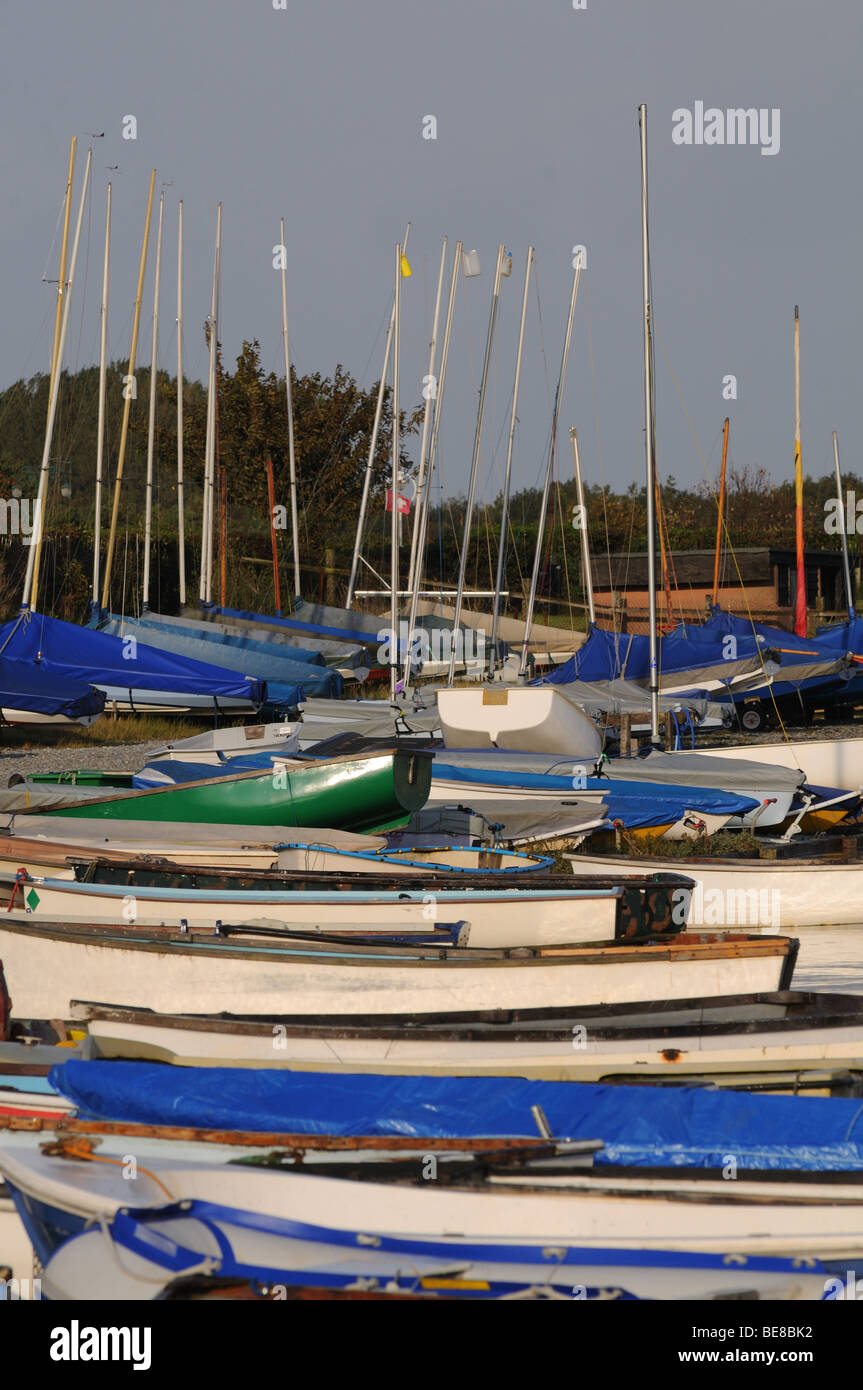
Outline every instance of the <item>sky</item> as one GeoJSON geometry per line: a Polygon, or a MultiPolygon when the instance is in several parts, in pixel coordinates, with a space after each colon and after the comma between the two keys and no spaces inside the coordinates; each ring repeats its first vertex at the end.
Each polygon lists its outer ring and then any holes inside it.
{"type": "MultiPolygon", "coordinates": [[[[639,103],[647,104],[652,285],[656,330],[657,459],[661,477],[692,487],[717,473],[723,418],[731,416],[731,467],[767,470],[775,482],[792,476],[794,443],[793,306],[800,305],[803,460],[813,477],[832,468],[831,430],[838,430],[843,469],[859,473],[861,338],[859,91],[863,8],[857,0],[575,0],[362,0],[79,0],[24,5],[3,0],[1,14],[5,64],[0,103],[4,213],[0,221],[1,387],[50,366],[61,210],[70,138],[78,136],[77,195],[87,147],[93,145],[93,189],[85,216],[66,355],[70,370],[97,361],[106,185],[113,184],[109,354],[127,358],[150,169],[165,197],[159,365],[176,368],[176,239],[178,198],[184,200],[185,374],[206,379],[203,325],[209,306],[216,204],[223,203],[221,336],[227,362],[247,339],[259,338],[265,367],[283,371],[279,272],[272,267],[281,216],[285,218],[291,347],[297,371],[330,374],[340,362],[366,386],[378,379],[393,291],[395,246],[411,223],[407,255],[414,274],[402,283],[401,402],[420,403],[443,237],[478,251],[483,274],[459,283],[440,437],[440,487],[445,497],[466,493],[498,242],[513,254],[513,270],[502,286],[483,431],[478,498],[493,499],[502,483],[527,246],[536,247],[514,453],[514,487],[534,486],[542,479],[572,282],[573,247],[587,248],[560,416],[557,475],[571,477],[568,426],[578,425],[586,481],[624,489],[644,475],[639,103]],[[695,143],[696,107],[763,109],[765,139],[755,144],[695,143]],[[693,144],[678,143],[682,112],[693,113],[693,144]]],[[[150,361],[155,219],[145,288],[139,362],[150,361]]]]}

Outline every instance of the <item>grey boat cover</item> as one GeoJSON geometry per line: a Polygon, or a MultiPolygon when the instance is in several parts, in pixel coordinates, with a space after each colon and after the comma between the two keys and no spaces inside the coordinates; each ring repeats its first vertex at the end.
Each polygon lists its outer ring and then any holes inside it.
{"type": "Polygon", "coordinates": [[[347,700],[337,701],[320,698],[310,698],[302,702],[301,743],[307,744],[309,740],[321,741],[348,732],[353,732],[367,738],[385,738],[401,734],[439,734],[440,720],[436,705],[414,712],[409,703],[404,707],[391,705],[387,700],[347,700]]]}
{"type": "Polygon", "coordinates": [[[465,803],[429,806],[411,817],[407,830],[427,834],[476,833],[477,826],[486,824],[485,838],[514,845],[573,838],[608,825],[606,804],[575,799],[550,809],[544,809],[538,804],[529,805],[505,796],[483,801],[481,815],[469,809],[469,788],[465,787],[465,803]]]}
{"type": "Polygon", "coordinates": [[[88,801],[101,802],[118,799],[140,794],[135,788],[99,787],[70,784],[46,784],[22,782],[12,787],[0,789],[0,821],[4,816],[30,811],[48,811],[88,801]]]}
{"type": "Polygon", "coordinates": [[[668,753],[654,750],[642,758],[605,760],[598,772],[599,777],[609,776],[613,780],[642,781],[739,791],[744,788],[758,799],[769,793],[794,791],[805,782],[805,773],[799,770],[730,757],[706,757],[698,753],[668,753]]]}
{"type": "Polygon", "coordinates": [[[231,850],[244,849],[276,849],[285,846],[311,844],[346,850],[373,850],[386,847],[385,837],[319,827],[242,826],[125,820],[111,821],[83,818],[63,819],[47,816],[6,814],[0,817],[0,833],[67,844],[80,844],[96,853],[101,846],[119,847],[137,845],[147,845],[150,852],[157,851],[169,859],[172,848],[210,846],[231,850]]]}
{"type": "Polygon", "coordinates": [[[520,773],[550,773],[556,776],[583,775],[619,781],[653,782],[665,786],[693,787],[735,791],[761,799],[762,795],[777,791],[793,791],[805,781],[805,773],[799,770],[741,759],[707,756],[697,753],[669,753],[654,751],[643,757],[590,760],[580,760],[572,756],[556,758],[548,754],[509,752],[494,749],[464,750],[435,749],[435,760],[449,765],[475,769],[489,769],[499,774],[510,770],[520,773]]]}
{"type": "MultiPolygon", "coordinates": [[[[650,716],[650,695],[643,688],[631,681],[619,678],[606,681],[576,681],[563,684],[557,687],[592,717],[627,714],[650,716]]],[[[688,711],[698,723],[710,719],[722,724],[729,715],[728,706],[695,694],[680,695],[660,695],[659,707],[661,712],[677,712],[688,711]]]]}

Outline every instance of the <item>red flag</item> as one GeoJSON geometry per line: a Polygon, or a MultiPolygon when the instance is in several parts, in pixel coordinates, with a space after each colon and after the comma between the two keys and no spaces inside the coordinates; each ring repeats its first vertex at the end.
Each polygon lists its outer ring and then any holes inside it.
{"type": "MultiPolygon", "coordinates": [[[[411,500],[402,494],[398,494],[397,499],[397,511],[402,514],[410,514],[411,506],[411,500]]],[[[386,495],[386,512],[392,512],[392,490],[387,488],[386,495]]]]}

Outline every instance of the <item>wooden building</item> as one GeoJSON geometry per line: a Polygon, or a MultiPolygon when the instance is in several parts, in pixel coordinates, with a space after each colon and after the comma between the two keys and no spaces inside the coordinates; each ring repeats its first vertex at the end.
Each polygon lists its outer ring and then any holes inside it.
{"type": "MultiPolygon", "coordinates": [[[[725,554],[720,561],[718,603],[724,610],[792,629],[798,581],[795,550],[753,547],[737,549],[733,556],[725,554]]],[[[647,552],[590,557],[598,625],[636,632],[648,630],[647,552]]],[[[709,607],[713,590],[714,550],[671,551],[667,556],[671,609],[668,614],[659,552],[656,557],[658,611],[663,625],[672,625],[682,618],[701,621],[709,607]]],[[[814,622],[832,615],[845,616],[844,578],[841,551],[807,550],[805,556],[807,607],[814,622]]],[[[856,558],[852,556],[852,584],[859,584],[856,558]]]]}

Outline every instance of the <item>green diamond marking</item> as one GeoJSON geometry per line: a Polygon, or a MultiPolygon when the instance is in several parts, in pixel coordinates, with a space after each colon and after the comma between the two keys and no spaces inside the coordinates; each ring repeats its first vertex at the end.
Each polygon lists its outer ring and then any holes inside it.
{"type": "Polygon", "coordinates": [[[35,889],[31,889],[25,900],[31,912],[35,910],[41,900],[35,889]]]}

